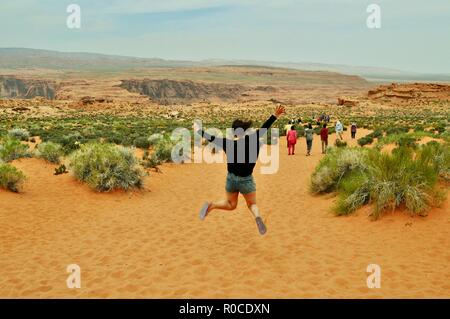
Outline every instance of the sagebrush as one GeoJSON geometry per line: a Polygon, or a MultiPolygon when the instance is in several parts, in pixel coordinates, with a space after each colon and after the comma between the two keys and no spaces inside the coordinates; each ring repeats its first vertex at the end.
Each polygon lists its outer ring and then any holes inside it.
{"type": "Polygon", "coordinates": [[[74,152],[70,159],[70,167],[75,177],[81,181],[86,183],[96,190],[103,192],[119,189],[128,190],[132,188],[139,188],[143,186],[143,180],[144,174],[138,162],[131,149],[111,144],[93,143],[89,143],[81,146],[79,150],[74,152]]]}

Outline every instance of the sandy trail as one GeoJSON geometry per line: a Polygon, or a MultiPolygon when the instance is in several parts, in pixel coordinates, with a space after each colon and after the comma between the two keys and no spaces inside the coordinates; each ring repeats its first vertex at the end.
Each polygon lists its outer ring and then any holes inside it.
{"type": "MultiPolygon", "coordinates": [[[[388,215],[373,223],[367,217],[367,208],[350,217],[334,217],[329,211],[334,199],[329,196],[312,197],[308,192],[309,176],[320,159],[320,141],[316,136],[311,157],[305,157],[305,140],[299,141],[296,156],[287,156],[284,139],[280,148],[280,168],[276,175],[262,175],[255,169],[259,205],[269,231],[264,237],[259,235],[253,219],[241,197],[237,210],[232,212],[214,212],[202,223],[198,218],[198,212],[204,200],[223,198],[226,164],[202,164],[164,165],[161,173],[151,173],[142,192],[99,194],[74,180],[71,175],[53,176],[54,166],[37,159],[24,159],[13,163],[29,176],[23,194],[13,194],[0,189],[0,297],[26,297],[191,298],[260,298],[344,297],[359,298],[394,297],[450,297],[450,213],[447,200],[442,208],[433,210],[426,218],[413,218],[401,213],[388,215]],[[66,267],[73,262],[81,267],[82,289],[68,289],[66,285],[66,267]],[[372,263],[380,264],[382,270],[381,289],[368,289],[366,267],[372,263]]],[[[358,136],[366,135],[361,129],[358,136]]]]}

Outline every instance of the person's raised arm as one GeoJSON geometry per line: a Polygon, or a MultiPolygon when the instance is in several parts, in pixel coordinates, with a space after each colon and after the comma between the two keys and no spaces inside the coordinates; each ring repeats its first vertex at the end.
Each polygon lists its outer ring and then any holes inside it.
{"type": "Polygon", "coordinates": [[[269,129],[271,126],[276,120],[278,118],[283,114],[285,113],[285,108],[282,106],[277,106],[273,115],[271,115],[269,119],[265,121],[261,128],[269,129]]]}

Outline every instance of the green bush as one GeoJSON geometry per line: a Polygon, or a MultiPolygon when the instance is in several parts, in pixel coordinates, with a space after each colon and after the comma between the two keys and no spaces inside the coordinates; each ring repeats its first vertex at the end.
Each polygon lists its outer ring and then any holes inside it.
{"type": "Polygon", "coordinates": [[[438,174],[441,179],[445,182],[450,182],[450,144],[442,144],[435,141],[431,141],[426,144],[422,145],[418,153],[417,158],[423,161],[428,161],[433,164],[434,169],[438,174]]]}
{"type": "Polygon", "coordinates": [[[164,137],[162,134],[156,133],[157,134],[152,134],[147,140],[147,141],[149,144],[149,146],[154,146],[158,144],[164,137]]]}
{"type": "Polygon", "coordinates": [[[148,138],[144,137],[138,137],[134,140],[133,145],[136,147],[143,149],[148,149],[150,146],[150,142],[149,144],[148,138]]]}
{"type": "Polygon", "coordinates": [[[138,165],[138,161],[131,150],[126,148],[111,144],[91,143],[80,146],[82,147],[73,153],[70,159],[70,166],[76,178],[86,183],[93,188],[99,191],[109,191],[117,189],[121,189],[128,190],[135,187],[139,188],[143,186],[143,179],[144,173],[138,165]]]}
{"type": "Polygon", "coordinates": [[[30,157],[31,155],[29,151],[29,147],[26,145],[21,143],[18,139],[9,136],[5,136],[0,142],[0,159],[5,162],[9,162],[19,158],[30,157]]]}
{"type": "Polygon", "coordinates": [[[164,138],[159,141],[156,145],[154,151],[154,155],[157,161],[164,162],[171,162],[172,160],[172,150],[175,144],[175,142],[171,140],[169,136],[164,136],[164,138]]]}
{"type": "Polygon", "coordinates": [[[143,156],[141,164],[146,168],[150,168],[155,169],[161,164],[161,162],[154,154],[150,155],[148,151],[145,151],[143,156]]]}
{"type": "Polygon", "coordinates": [[[63,151],[61,145],[51,142],[46,142],[39,144],[37,148],[38,149],[37,156],[44,159],[51,163],[58,164],[60,163],[60,159],[63,155],[63,151]]]}
{"type": "Polygon", "coordinates": [[[416,138],[407,134],[403,134],[405,135],[400,136],[396,143],[399,147],[410,147],[414,148],[417,147],[416,138]]]}
{"type": "Polygon", "coordinates": [[[425,215],[426,211],[438,198],[435,186],[438,179],[438,175],[429,158],[414,158],[414,152],[409,148],[405,147],[401,147],[394,150],[392,154],[373,152],[370,157],[370,170],[369,174],[370,182],[370,195],[374,205],[373,217],[377,218],[385,211],[389,209],[393,210],[403,204],[404,204],[411,214],[425,215]]]}
{"type": "Polygon", "coordinates": [[[347,174],[352,171],[359,170],[366,170],[366,162],[365,158],[367,153],[365,149],[355,148],[329,148],[326,156],[322,158],[311,177],[311,191],[315,193],[328,193],[336,190],[340,181],[347,174]]]}
{"type": "Polygon", "coordinates": [[[0,163],[0,188],[2,188],[14,192],[19,192],[23,183],[25,180],[25,175],[15,167],[9,164],[4,163],[0,163]]]}
{"type": "Polygon", "coordinates": [[[63,136],[60,138],[56,139],[56,142],[61,145],[63,150],[65,154],[69,154],[74,151],[80,148],[81,145],[86,142],[86,141],[80,133],[76,132],[72,133],[67,135],[68,136],[63,136]]]}
{"type": "Polygon", "coordinates": [[[370,136],[373,138],[379,138],[383,136],[383,131],[381,129],[377,129],[375,130],[371,133],[367,135],[370,136]]]}
{"type": "Polygon", "coordinates": [[[30,134],[27,129],[15,128],[8,131],[8,135],[11,137],[21,141],[28,141],[30,134]]]}
{"type": "Polygon", "coordinates": [[[357,141],[358,145],[362,146],[360,147],[370,144],[372,144],[374,140],[372,136],[370,136],[368,135],[358,139],[357,141]]]}
{"type": "Polygon", "coordinates": [[[335,146],[339,148],[344,147],[348,146],[347,145],[347,142],[343,141],[339,139],[336,139],[335,142],[335,146]]]}
{"type": "Polygon", "coordinates": [[[368,178],[364,171],[356,170],[351,172],[342,178],[339,187],[339,196],[336,204],[333,209],[337,215],[347,215],[352,213],[360,207],[368,202],[370,198],[369,187],[370,187],[368,178]]]}
{"type": "Polygon", "coordinates": [[[442,193],[437,190],[436,185],[440,176],[445,179],[449,171],[449,150],[447,146],[432,144],[416,149],[405,146],[394,149],[391,154],[374,149],[332,149],[320,162],[311,177],[311,190],[316,193],[337,191],[339,195],[333,211],[338,215],[346,215],[353,212],[364,204],[373,203],[372,217],[376,219],[380,217],[383,212],[403,206],[413,215],[425,215],[428,209],[438,204],[442,198],[442,193]]]}

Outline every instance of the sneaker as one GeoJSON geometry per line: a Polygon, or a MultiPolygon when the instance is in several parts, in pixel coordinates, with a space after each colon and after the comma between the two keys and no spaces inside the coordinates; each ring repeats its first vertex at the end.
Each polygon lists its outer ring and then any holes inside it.
{"type": "Polygon", "coordinates": [[[266,227],[261,217],[257,217],[256,220],[256,224],[257,222],[258,229],[261,235],[264,235],[267,231],[266,227]]]}
{"type": "Polygon", "coordinates": [[[207,214],[210,203],[206,202],[205,202],[200,211],[200,220],[204,220],[207,214]]]}

